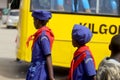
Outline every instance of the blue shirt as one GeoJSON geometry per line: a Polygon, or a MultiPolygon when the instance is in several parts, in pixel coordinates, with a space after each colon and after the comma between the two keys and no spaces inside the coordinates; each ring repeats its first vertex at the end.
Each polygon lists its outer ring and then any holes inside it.
{"type": "Polygon", "coordinates": [[[48,37],[47,38],[46,33],[44,30],[41,35],[40,37],[39,35],[39,37],[36,41],[33,46],[32,55],[32,61],[30,66],[27,72],[26,80],[49,80],[49,77],[48,74],[49,76],[46,62],[46,56],[51,54],[50,45],[50,43],[48,37]]]}
{"type": "Polygon", "coordinates": [[[75,70],[73,74],[73,79],[76,80],[93,80],[91,76],[97,75],[96,74],[96,70],[95,69],[93,60],[89,52],[87,50],[86,53],[86,57],[81,63],[80,65],[79,63],[79,65],[75,70]]]}
{"type": "Polygon", "coordinates": [[[45,59],[47,55],[50,55],[51,53],[50,47],[50,43],[48,37],[47,38],[46,34],[44,30],[41,35],[37,40],[33,46],[32,55],[32,62],[37,61],[41,61],[39,62],[43,61],[47,60],[45,59]]]}

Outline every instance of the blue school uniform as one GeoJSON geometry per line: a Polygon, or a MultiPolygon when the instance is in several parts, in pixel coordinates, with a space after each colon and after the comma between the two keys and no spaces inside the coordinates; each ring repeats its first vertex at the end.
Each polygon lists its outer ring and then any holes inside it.
{"type": "Polygon", "coordinates": [[[29,68],[27,74],[26,80],[49,80],[48,72],[47,67],[46,60],[46,56],[50,55],[51,51],[51,45],[48,37],[46,33],[46,31],[42,31],[41,35],[40,35],[34,43],[32,47],[32,60],[29,68]]]}
{"type": "Polygon", "coordinates": [[[87,43],[91,40],[92,36],[92,32],[86,27],[81,25],[75,24],[72,30],[72,39],[79,43],[80,47],[74,52],[74,55],[72,60],[70,69],[69,73],[68,80],[93,80],[93,78],[96,74],[95,65],[94,57],[93,57],[91,52],[88,46],[84,45],[87,43]]]}
{"type": "Polygon", "coordinates": [[[93,80],[93,77],[92,76],[96,75],[95,64],[94,59],[88,47],[87,46],[83,46],[79,48],[75,51],[73,61],[72,59],[70,71],[69,73],[68,80],[93,80]]]}
{"type": "Polygon", "coordinates": [[[93,80],[93,77],[89,77],[95,75],[96,75],[96,73],[93,60],[89,52],[90,51],[86,51],[86,57],[85,58],[78,66],[74,71],[73,74],[73,80],[93,80]]]}

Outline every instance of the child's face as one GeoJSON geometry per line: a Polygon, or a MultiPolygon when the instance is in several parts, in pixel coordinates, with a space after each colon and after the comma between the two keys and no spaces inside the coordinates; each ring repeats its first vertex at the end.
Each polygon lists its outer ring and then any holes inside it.
{"type": "Polygon", "coordinates": [[[34,25],[37,30],[38,28],[39,20],[35,18],[33,18],[34,20],[34,25]]]}
{"type": "Polygon", "coordinates": [[[38,29],[42,27],[41,21],[38,19],[34,18],[34,25],[36,29],[38,29]]]}
{"type": "Polygon", "coordinates": [[[79,45],[77,41],[73,39],[72,40],[72,45],[75,47],[79,47],[79,45]]]}

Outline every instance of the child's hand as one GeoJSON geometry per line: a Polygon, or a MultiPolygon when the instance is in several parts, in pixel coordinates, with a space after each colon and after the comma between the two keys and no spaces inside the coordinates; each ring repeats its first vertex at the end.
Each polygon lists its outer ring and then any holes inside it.
{"type": "Polygon", "coordinates": [[[69,80],[66,78],[62,78],[60,79],[56,79],[59,80],[69,80]]]}
{"type": "Polygon", "coordinates": [[[53,79],[49,79],[51,80],[55,80],[54,77],[53,79]]]}

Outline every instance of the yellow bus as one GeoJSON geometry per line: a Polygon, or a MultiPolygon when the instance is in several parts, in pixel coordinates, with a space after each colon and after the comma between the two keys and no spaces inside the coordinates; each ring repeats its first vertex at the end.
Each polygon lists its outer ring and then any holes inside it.
{"type": "Polygon", "coordinates": [[[75,49],[72,45],[71,40],[71,32],[74,24],[78,24],[83,25],[87,27],[92,31],[93,35],[93,37],[91,41],[87,44],[90,48],[92,52],[95,59],[96,64],[97,68],[101,60],[105,57],[110,55],[110,52],[108,48],[110,40],[113,35],[118,34],[120,33],[120,8],[120,4],[118,0],[87,0],[89,1],[87,5],[89,8],[89,12],[86,12],[85,4],[82,2],[78,2],[83,0],[77,0],[77,2],[75,2],[75,0],[63,0],[60,4],[59,2],[58,4],[59,0],[21,0],[20,9],[20,18],[18,26],[18,35],[17,40],[18,38],[17,51],[17,58],[23,61],[30,62],[31,60],[31,47],[27,48],[26,43],[27,38],[36,31],[33,24],[33,19],[31,16],[32,10],[36,10],[37,9],[51,11],[52,13],[52,18],[47,25],[51,28],[55,36],[55,40],[53,44],[52,53],[52,57],[53,65],[62,67],[66,67],[69,68],[70,66],[71,60],[73,56],[75,49]]]}

